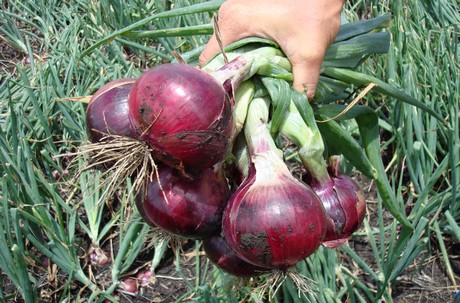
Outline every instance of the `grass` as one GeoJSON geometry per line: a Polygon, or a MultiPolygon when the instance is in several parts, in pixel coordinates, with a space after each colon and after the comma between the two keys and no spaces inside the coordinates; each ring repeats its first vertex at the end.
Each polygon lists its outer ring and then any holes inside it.
{"type": "MultiPolygon", "coordinates": [[[[0,40],[3,53],[0,57],[0,161],[1,183],[0,208],[0,270],[4,278],[0,288],[0,301],[48,302],[73,301],[101,302],[105,299],[116,303],[119,299],[148,300],[142,296],[134,297],[118,292],[118,283],[155,258],[151,242],[150,228],[142,222],[127,191],[119,191],[111,203],[100,203],[93,193],[98,187],[97,179],[90,171],[74,179],[78,166],[71,155],[86,138],[83,103],[68,101],[71,97],[89,96],[110,80],[123,77],[136,77],[147,67],[172,60],[172,51],[183,53],[196,49],[197,54],[211,33],[210,16],[222,1],[177,1],[173,2],[155,1],[80,0],[50,1],[4,1],[0,13],[0,40]],[[109,257],[109,265],[102,268],[92,265],[86,255],[91,246],[103,248],[109,257]]],[[[369,214],[360,230],[349,243],[337,250],[322,249],[297,265],[298,271],[316,282],[312,293],[303,294],[300,300],[307,302],[377,302],[381,300],[409,302],[414,290],[402,283],[409,276],[416,277],[436,258],[447,280],[433,278],[421,285],[428,290],[416,294],[429,301],[451,300],[459,284],[453,243],[460,242],[460,200],[457,188],[460,184],[459,98],[460,94],[458,28],[460,18],[457,1],[347,1],[345,15],[350,21],[392,13],[391,44],[388,55],[379,55],[366,60],[359,71],[401,89],[442,118],[442,122],[418,108],[375,90],[365,96],[364,102],[377,112],[382,154],[392,196],[400,214],[407,217],[413,229],[405,228],[389,214],[381,195],[373,196],[374,184],[363,178],[369,186],[369,214]],[[406,299],[399,297],[398,291],[406,291],[406,299]]],[[[195,253],[193,266],[182,266],[184,257],[177,254],[174,276],[183,278],[178,299],[208,302],[258,301],[249,283],[232,290],[234,279],[218,271],[200,255],[199,242],[191,244],[195,253]]],[[[288,278],[273,302],[299,302],[298,294],[293,283],[288,278]]],[[[359,133],[357,124],[345,124],[349,133],[359,133]]]]}

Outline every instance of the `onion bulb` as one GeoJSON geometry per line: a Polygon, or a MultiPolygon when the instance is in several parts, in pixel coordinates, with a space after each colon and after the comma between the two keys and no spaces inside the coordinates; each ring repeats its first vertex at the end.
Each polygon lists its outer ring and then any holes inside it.
{"type": "Polygon", "coordinates": [[[319,182],[315,179],[311,179],[307,181],[320,198],[325,208],[329,223],[323,245],[330,248],[334,248],[339,246],[346,242],[349,238],[360,226],[364,218],[366,211],[366,204],[363,192],[357,183],[348,176],[338,172],[338,165],[332,165],[338,160],[334,160],[329,167],[329,178],[325,181],[319,182]]]}
{"type": "Polygon", "coordinates": [[[234,128],[231,103],[222,85],[207,73],[189,65],[172,63],[155,66],[143,73],[133,86],[128,99],[129,115],[141,139],[147,141],[152,150],[154,158],[174,167],[188,166],[197,169],[208,168],[220,161],[226,152],[231,139],[234,128]]]}
{"type": "Polygon", "coordinates": [[[119,285],[119,289],[123,292],[125,292],[131,294],[137,294],[139,287],[138,281],[134,278],[126,278],[122,280],[119,285]]]}
{"type": "Polygon", "coordinates": [[[152,226],[156,226],[176,235],[188,238],[199,239],[203,239],[219,233],[221,229],[221,222],[222,214],[230,194],[225,178],[221,174],[219,170],[214,170],[210,168],[202,170],[200,174],[192,180],[183,176],[174,169],[164,165],[158,167],[159,179],[155,179],[147,185],[146,193],[142,200],[142,203],[137,203],[138,207],[148,223],[152,226]]]}
{"type": "Polygon", "coordinates": [[[317,195],[308,187],[293,177],[286,168],[281,165],[282,159],[274,168],[270,165],[274,162],[270,157],[276,159],[274,154],[270,156],[257,156],[254,160],[254,169],[232,197],[224,214],[223,225],[224,234],[231,247],[245,260],[258,266],[270,268],[286,269],[293,266],[299,261],[311,255],[322,243],[325,233],[326,219],[324,209],[317,195]]]}
{"type": "Polygon", "coordinates": [[[137,134],[135,129],[131,123],[128,114],[128,96],[133,86],[136,79],[132,78],[122,78],[108,83],[103,86],[92,96],[86,111],[86,119],[88,136],[90,141],[94,143],[101,141],[103,139],[109,139],[111,135],[115,135],[136,138],[137,134]]]}
{"type": "Polygon", "coordinates": [[[214,264],[219,268],[225,272],[238,277],[251,277],[258,276],[262,274],[268,270],[262,267],[256,266],[245,261],[238,256],[229,246],[225,239],[219,235],[213,236],[203,241],[203,248],[207,256],[211,261],[214,264]]]}

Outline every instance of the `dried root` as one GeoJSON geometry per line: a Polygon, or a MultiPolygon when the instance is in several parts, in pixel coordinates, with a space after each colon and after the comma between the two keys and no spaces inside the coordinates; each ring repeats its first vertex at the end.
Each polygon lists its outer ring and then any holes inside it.
{"type": "Polygon", "coordinates": [[[157,166],[151,154],[151,150],[145,142],[127,137],[115,135],[106,135],[100,142],[94,143],[83,144],[76,153],[66,155],[75,156],[75,160],[83,159],[87,165],[80,166],[74,179],[78,179],[80,175],[84,172],[96,169],[102,171],[97,180],[99,185],[94,191],[99,191],[102,187],[104,190],[100,196],[99,202],[103,202],[113,197],[117,191],[126,187],[126,179],[131,178],[133,182],[127,196],[142,194],[146,185],[153,180],[154,176],[158,176],[157,166]]]}
{"type": "Polygon", "coordinates": [[[286,270],[275,270],[260,277],[260,284],[255,287],[254,292],[261,301],[264,297],[268,297],[268,301],[272,301],[275,297],[278,292],[283,285],[288,279],[292,281],[295,286],[297,290],[298,297],[301,298],[305,293],[309,293],[315,296],[312,286],[316,289],[316,282],[301,274],[295,271],[295,269],[290,269],[286,270]]]}

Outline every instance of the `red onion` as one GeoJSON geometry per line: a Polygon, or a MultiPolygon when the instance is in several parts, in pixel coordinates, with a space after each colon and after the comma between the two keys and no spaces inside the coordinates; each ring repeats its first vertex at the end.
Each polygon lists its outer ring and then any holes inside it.
{"type": "Polygon", "coordinates": [[[308,181],[312,188],[320,198],[325,208],[329,221],[328,229],[324,240],[323,245],[330,248],[338,247],[347,241],[353,232],[357,230],[363,221],[366,211],[366,204],[363,192],[357,183],[348,176],[338,172],[338,165],[329,165],[329,177],[325,182],[320,182],[316,179],[311,179],[308,181]]]}
{"type": "Polygon", "coordinates": [[[246,139],[248,142],[252,165],[248,176],[230,199],[223,216],[223,230],[225,238],[232,249],[244,260],[258,266],[268,268],[275,268],[284,270],[293,266],[299,261],[309,256],[320,246],[325,234],[326,219],[324,209],[317,195],[306,185],[292,176],[280,155],[281,154],[270,135],[267,124],[268,116],[268,107],[263,99],[254,99],[250,105],[245,128],[246,139]]]}
{"type": "Polygon", "coordinates": [[[108,264],[110,260],[106,252],[105,252],[96,244],[92,244],[92,245],[89,251],[89,259],[91,263],[91,264],[102,267],[108,264]]]}
{"type": "Polygon", "coordinates": [[[201,239],[220,233],[221,223],[222,214],[230,194],[226,181],[219,171],[215,171],[210,168],[202,170],[200,175],[192,180],[183,176],[174,169],[166,166],[159,166],[159,181],[155,179],[147,185],[147,190],[142,205],[143,210],[149,222],[173,234],[188,238],[201,239]]]}
{"type": "Polygon", "coordinates": [[[280,129],[282,133],[289,137],[299,147],[298,152],[300,158],[307,172],[303,180],[312,187],[315,192],[320,198],[326,212],[327,218],[327,230],[323,245],[327,247],[334,248],[343,244],[359,226],[362,222],[364,218],[366,206],[363,193],[359,187],[350,177],[338,173],[338,162],[336,161],[328,168],[323,158],[324,146],[321,135],[313,118],[309,121],[309,125],[303,120],[292,101],[288,112],[280,129]]]}
{"type": "Polygon", "coordinates": [[[225,236],[230,245],[241,257],[249,262],[262,267],[286,269],[293,266],[299,261],[311,255],[320,245],[324,237],[326,220],[323,207],[319,199],[311,189],[291,176],[288,170],[280,167],[275,170],[262,162],[271,162],[266,156],[254,160],[255,164],[254,171],[235,193],[230,200],[223,217],[223,228],[225,236]]]}
{"type": "Polygon", "coordinates": [[[137,280],[133,278],[127,278],[123,280],[122,280],[119,286],[120,290],[121,290],[130,294],[135,294],[138,292],[139,286],[137,280]]]}
{"type": "Polygon", "coordinates": [[[135,200],[136,207],[141,217],[150,227],[154,229],[158,228],[152,220],[148,215],[145,210],[144,205],[145,197],[144,192],[141,191],[140,193],[136,195],[135,200]]]}
{"type": "Polygon", "coordinates": [[[129,120],[128,111],[128,96],[136,80],[132,78],[124,78],[112,81],[101,87],[92,97],[86,111],[86,120],[88,133],[90,141],[94,143],[98,142],[103,138],[109,135],[116,135],[136,138],[137,134],[135,129],[129,120]]]}
{"type": "Polygon", "coordinates": [[[142,139],[147,141],[153,152],[154,158],[175,167],[186,166],[192,166],[196,168],[203,168],[210,167],[221,160],[228,148],[234,128],[231,103],[222,85],[207,73],[188,65],[182,64],[162,64],[144,72],[134,85],[128,98],[129,114],[142,139]]]}
{"type": "Polygon", "coordinates": [[[139,272],[138,273],[136,276],[137,281],[140,286],[145,287],[153,285],[156,283],[156,278],[152,270],[148,269],[144,269],[139,272]]]}
{"type": "Polygon", "coordinates": [[[214,264],[225,272],[238,277],[251,277],[258,276],[268,271],[266,269],[249,263],[240,258],[229,246],[223,237],[219,236],[213,236],[203,241],[203,247],[207,257],[211,260],[214,264]]]}

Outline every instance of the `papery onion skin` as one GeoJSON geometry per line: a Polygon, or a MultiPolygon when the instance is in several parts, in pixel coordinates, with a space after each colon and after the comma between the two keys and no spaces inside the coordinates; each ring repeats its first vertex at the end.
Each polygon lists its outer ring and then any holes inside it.
{"type": "Polygon", "coordinates": [[[207,73],[189,65],[172,63],[159,65],[145,71],[136,82],[131,92],[128,100],[130,116],[141,138],[147,142],[153,150],[154,157],[173,167],[188,166],[198,169],[210,167],[220,161],[226,152],[233,137],[234,125],[231,104],[221,84],[207,73]]]}
{"type": "Polygon", "coordinates": [[[102,250],[98,245],[94,244],[92,244],[90,249],[89,252],[89,259],[91,263],[91,264],[102,267],[108,264],[110,260],[107,253],[102,250]]]}
{"type": "Polygon", "coordinates": [[[126,278],[122,280],[119,285],[119,289],[125,292],[127,292],[131,294],[137,294],[137,293],[139,289],[139,285],[137,280],[133,278],[126,278]]]}
{"type": "Polygon", "coordinates": [[[155,274],[149,269],[145,269],[140,271],[139,271],[137,275],[136,276],[139,286],[143,287],[152,286],[155,284],[156,280],[155,274]]]}
{"type": "Polygon", "coordinates": [[[122,78],[110,82],[101,87],[92,97],[88,105],[86,112],[86,123],[89,140],[94,143],[100,142],[103,138],[110,141],[109,134],[134,138],[138,137],[136,130],[130,120],[128,110],[128,96],[136,80],[133,78],[122,78]]]}
{"type": "Polygon", "coordinates": [[[267,272],[267,269],[249,263],[240,258],[229,246],[223,237],[219,235],[216,235],[204,240],[203,241],[203,248],[205,252],[207,257],[218,267],[225,272],[234,276],[241,277],[255,277],[267,272]]]}
{"type": "Polygon", "coordinates": [[[297,262],[310,256],[322,243],[326,229],[326,218],[324,209],[318,197],[309,187],[287,174],[279,174],[268,182],[257,182],[257,173],[253,170],[237,191],[233,195],[228,204],[223,217],[223,230],[225,238],[232,249],[244,260],[255,265],[267,268],[274,268],[284,270],[294,266],[297,262]]]}
{"type": "Polygon", "coordinates": [[[161,188],[156,178],[148,184],[145,196],[142,205],[138,204],[138,207],[142,207],[143,216],[146,216],[150,225],[159,227],[171,233],[182,237],[194,239],[203,239],[220,233],[222,214],[230,194],[226,181],[220,173],[211,169],[205,169],[201,171],[201,174],[192,180],[184,177],[175,169],[165,166],[159,166],[159,177],[161,188]]]}

